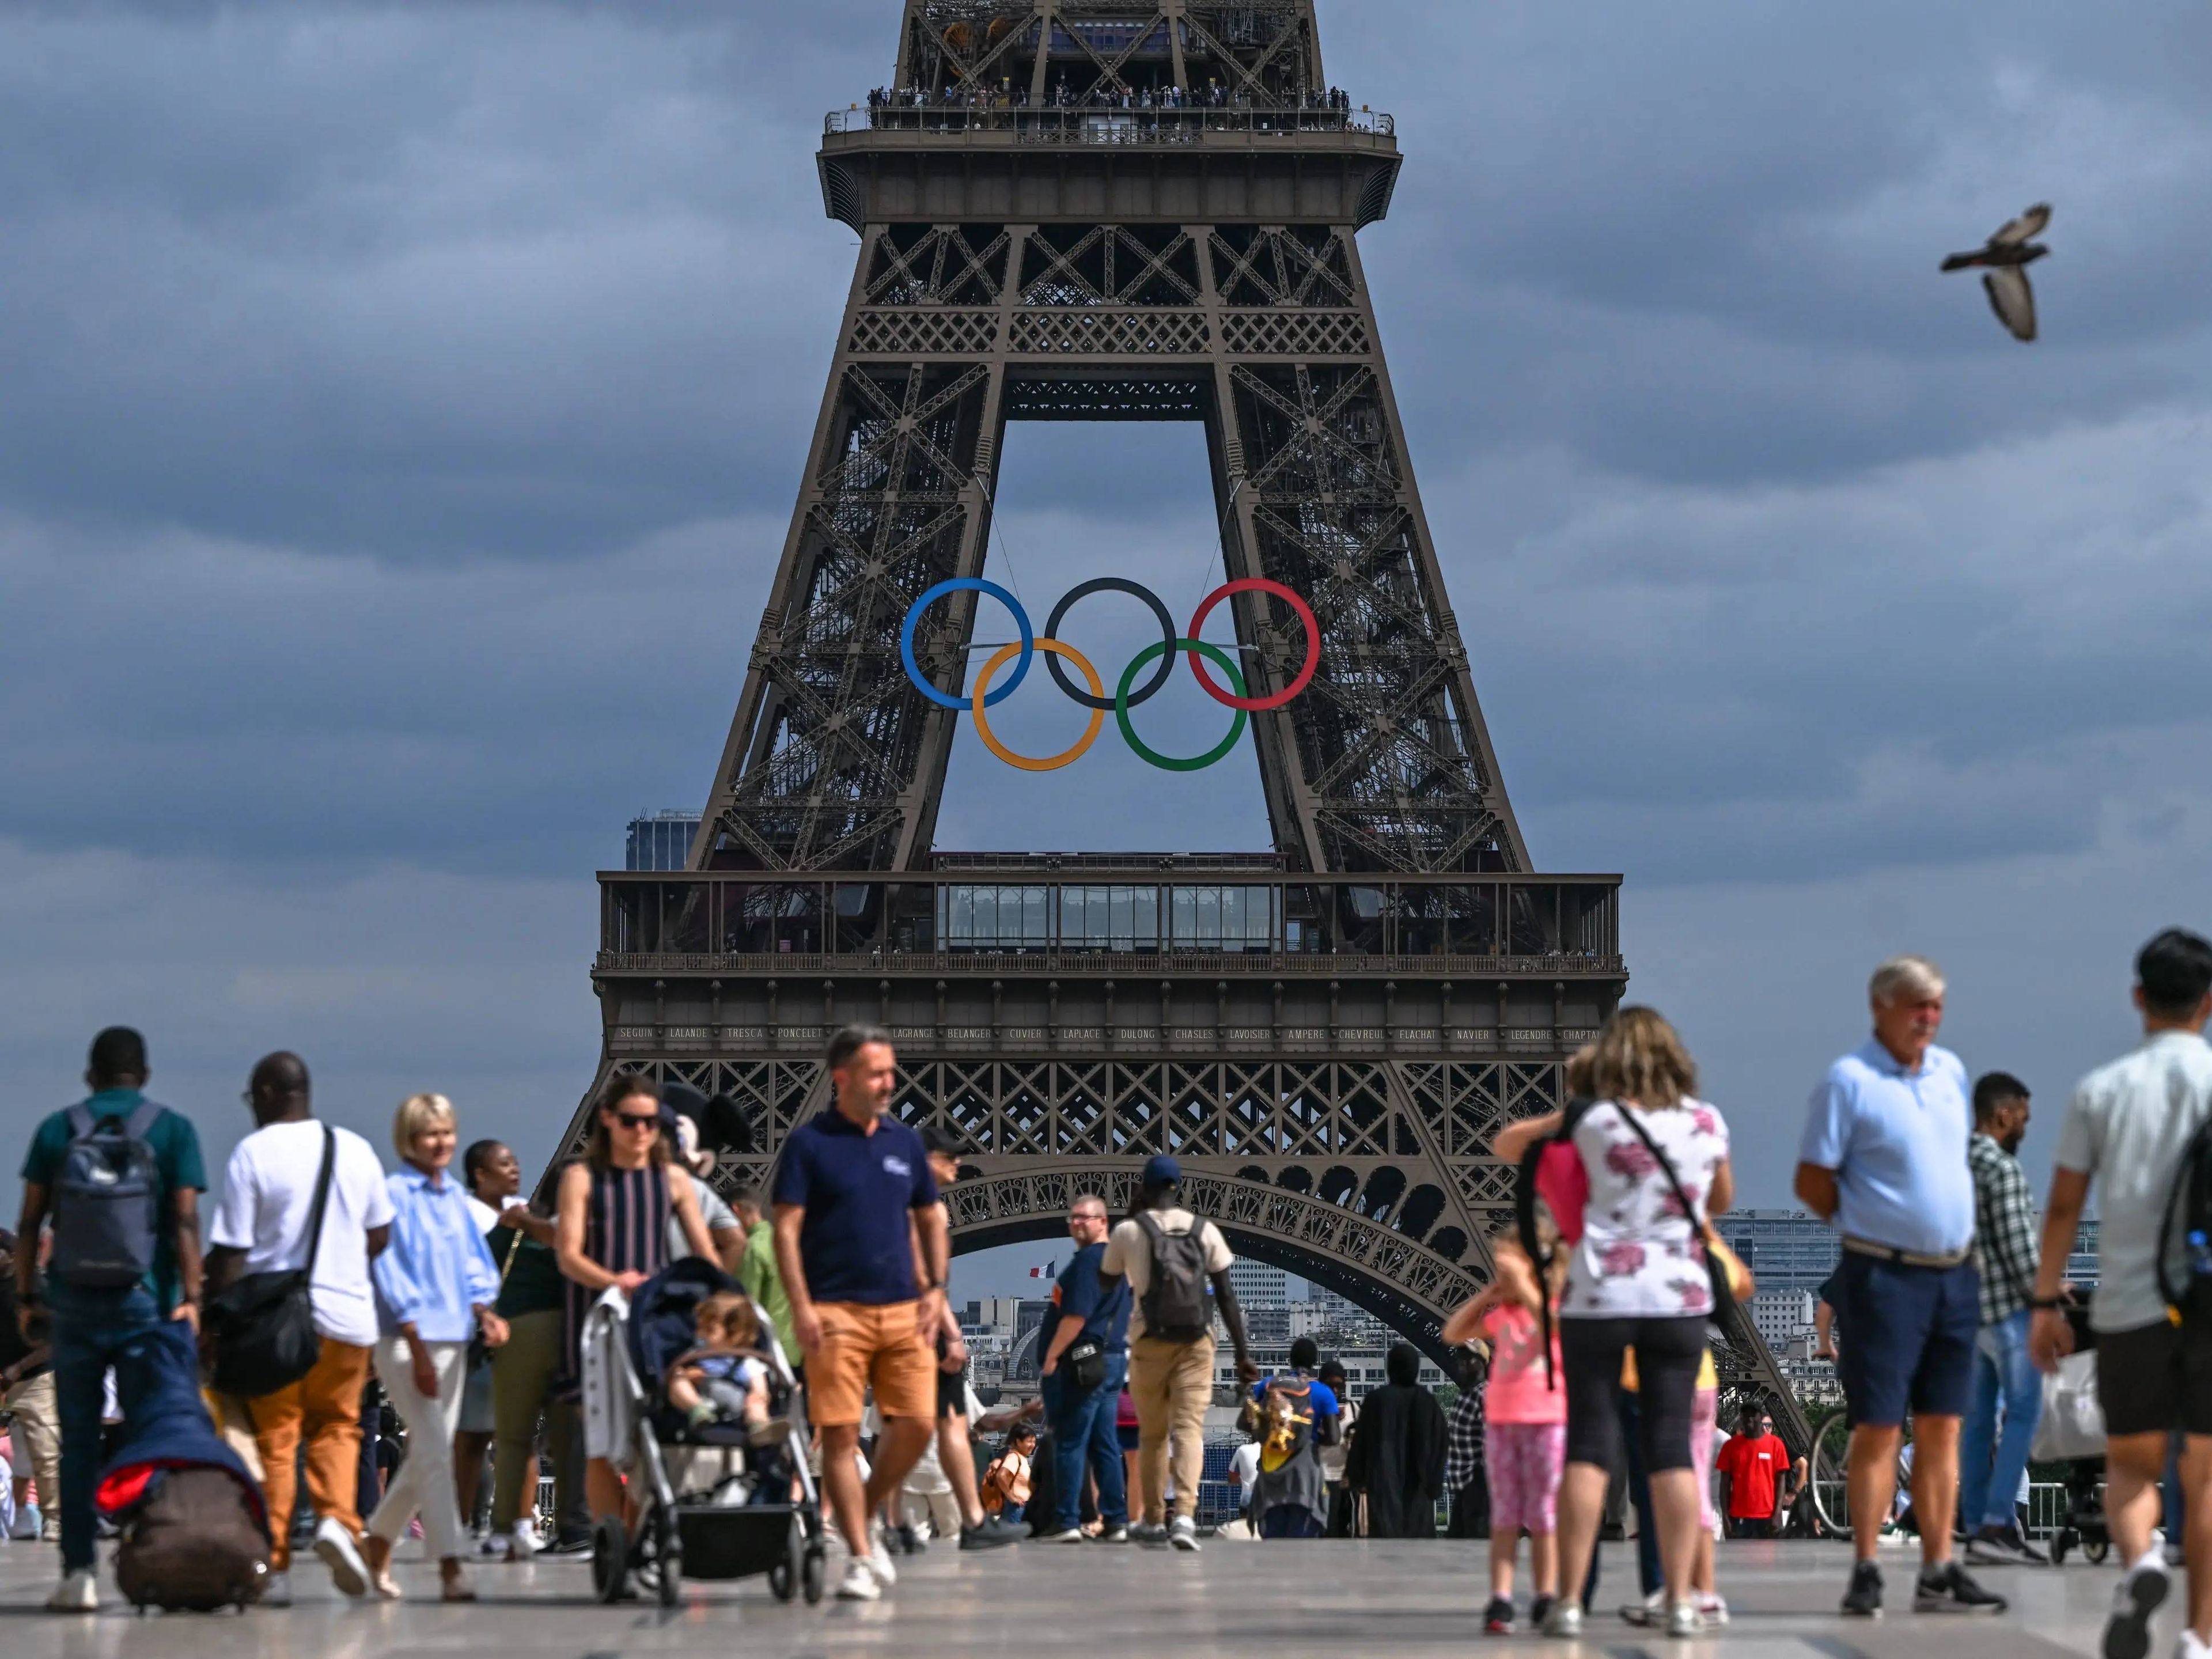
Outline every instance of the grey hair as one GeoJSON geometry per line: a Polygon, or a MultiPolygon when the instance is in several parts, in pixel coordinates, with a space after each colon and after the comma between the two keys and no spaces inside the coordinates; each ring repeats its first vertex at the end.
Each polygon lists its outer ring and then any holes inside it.
{"type": "Polygon", "coordinates": [[[886,1031],[876,1026],[860,1024],[849,1024],[839,1029],[830,1039],[826,1050],[827,1068],[834,1073],[844,1069],[861,1048],[872,1044],[891,1045],[891,1039],[886,1031]]]}
{"type": "Polygon", "coordinates": [[[1087,1206],[1097,1205],[1101,1212],[1110,1217],[1110,1212],[1103,1196],[1096,1192],[1085,1191],[1076,1195],[1070,1204],[1069,1208],[1071,1213],[1087,1206]]]}
{"type": "Polygon", "coordinates": [[[1946,989],[1946,981],[1940,967],[1924,957],[1908,954],[1893,957],[1881,963],[1871,976],[1869,988],[1870,1002],[1879,1006],[1889,1006],[1908,994],[1924,998],[1942,996],[1946,989]]]}

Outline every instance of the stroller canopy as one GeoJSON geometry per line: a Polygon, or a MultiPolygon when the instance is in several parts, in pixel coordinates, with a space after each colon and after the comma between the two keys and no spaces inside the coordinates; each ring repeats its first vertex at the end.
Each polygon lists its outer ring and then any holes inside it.
{"type": "Polygon", "coordinates": [[[640,1288],[632,1299],[626,1335],[629,1358],[639,1382],[650,1396],[659,1396],[667,1370],[678,1358],[696,1346],[696,1310],[702,1301],[716,1293],[740,1293],[740,1285],[715,1264],[695,1256],[674,1262],[640,1288]]]}

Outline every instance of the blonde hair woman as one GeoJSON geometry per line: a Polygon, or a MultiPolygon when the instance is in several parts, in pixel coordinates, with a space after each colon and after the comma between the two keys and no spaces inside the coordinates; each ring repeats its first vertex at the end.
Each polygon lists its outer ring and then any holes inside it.
{"type": "MultiPolygon", "coordinates": [[[[1567,1462],[1559,1499],[1560,1595],[1546,1625],[1547,1634],[1571,1638],[1581,1633],[1581,1595],[1620,1436],[1615,1395],[1626,1351],[1634,1350],[1640,1379],[1639,1432],[1656,1516],[1671,1635],[1694,1634],[1702,1622],[1692,1589],[1701,1516],[1691,1446],[1691,1424],[1713,1298],[1699,1220],[1729,1206],[1733,1194],[1727,1127],[1717,1110],[1694,1097],[1696,1067],[1672,1026],[1653,1009],[1634,1006],[1617,1011],[1587,1058],[1587,1106],[1575,1120],[1570,1136],[1590,1183],[1580,1239],[1572,1250],[1559,1315],[1567,1389],[1567,1462]],[[1677,1182],[1698,1214],[1685,1214],[1677,1182]]],[[[1529,1144],[1561,1132],[1566,1115],[1555,1113],[1501,1130],[1493,1149],[1500,1160],[1516,1164],[1529,1144]]]]}
{"type": "Polygon", "coordinates": [[[471,1339],[480,1332],[491,1347],[505,1342],[507,1327],[493,1309],[499,1291],[499,1275],[460,1183],[447,1176],[458,1141],[458,1124],[451,1103],[441,1095],[421,1092],[403,1101],[395,1114],[392,1140],[404,1167],[386,1178],[394,1212],[389,1243],[373,1264],[381,1337],[374,1358],[380,1382],[408,1430],[408,1455],[368,1524],[365,1556],[375,1592],[391,1600],[401,1594],[389,1571],[394,1545],[419,1512],[428,1553],[440,1561],[443,1600],[473,1601],[462,1566],[465,1534],[457,1504],[453,1455],[471,1339]]]}

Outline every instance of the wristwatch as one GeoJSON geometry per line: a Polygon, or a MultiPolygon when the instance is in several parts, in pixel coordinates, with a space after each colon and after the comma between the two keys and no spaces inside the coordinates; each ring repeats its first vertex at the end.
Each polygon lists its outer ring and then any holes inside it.
{"type": "Polygon", "coordinates": [[[2063,1304],[2061,1297],[2054,1296],[2050,1297],[2030,1297],[2028,1304],[2032,1309],[2039,1311],[2059,1311],[2063,1304]]]}

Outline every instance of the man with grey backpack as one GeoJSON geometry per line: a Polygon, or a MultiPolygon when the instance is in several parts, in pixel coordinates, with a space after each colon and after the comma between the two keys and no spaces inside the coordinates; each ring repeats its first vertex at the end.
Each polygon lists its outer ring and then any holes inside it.
{"type": "Polygon", "coordinates": [[[26,1339],[38,1340],[50,1329],[60,1438],[61,1581],[46,1604],[54,1612],[96,1612],[94,1497],[100,1461],[106,1374],[113,1369],[125,1421],[132,1421],[157,1368],[149,1351],[167,1321],[198,1328],[202,1285],[198,1194],[205,1186],[200,1145],[191,1121],[143,1097],[149,1070],[143,1038],[129,1028],[112,1027],[94,1037],[86,1074],[88,1098],[46,1117],[34,1134],[21,1170],[24,1189],[15,1263],[19,1319],[26,1339]],[[41,1291],[36,1268],[40,1230],[52,1219],[52,1251],[41,1291]]]}
{"type": "Polygon", "coordinates": [[[1202,1471],[1204,1415],[1212,1400],[1215,1344],[1212,1326],[1216,1308],[1236,1347],[1239,1380],[1248,1388],[1259,1378],[1229,1274],[1234,1258],[1218,1229],[1183,1206],[1179,1164],[1164,1153],[1147,1160],[1129,1217],[1113,1229],[1097,1272],[1109,1291],[1115,1279],[1127,1278],[1133,1302],[1129,1324],[1129,1387],[1139,1416],[1143,1520],[1130,1530],[1132,1540],[1194,1552],[1199,1548],[1195,1518],[1202,1471]],[[1171,1515],[1165,1505],[1171,1443],[1176,1508],[1171,1515]]]}

